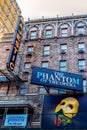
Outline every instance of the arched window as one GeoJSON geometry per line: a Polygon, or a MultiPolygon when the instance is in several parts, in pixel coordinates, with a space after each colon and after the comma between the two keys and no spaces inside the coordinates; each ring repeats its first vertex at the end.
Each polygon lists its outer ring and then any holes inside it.
{"type": "Polygon", "coordinates": [[[59,26],[59,35],[62,37],[68,37],[66,36],[70,35],[70,26],[66,23],[62,24],[59,26]]]}
{"type": "Polygon", "coordinates": [[[78,22],[77,22],[75,27],[75,31],[77,35],[81,35],[85,34],[85,28],[86,24],[82,21],[78,22]]]}
{"type": "Polygon", "coordinates": [[[52,38],[54,35],[54,29],[53,25],[47,25],[46,27],[45,25],[44,32],[44,37],[47,38],[52,38]]]}
{"type": "Polygon", "coordinates": [[[30,29],[29,33],[30,31],[29,35],[30,34],[29,38],[33,40],[33,39],[37,39],[39,36],[39,29],[37,27],[34,27],[30,28],[30,29]]]}

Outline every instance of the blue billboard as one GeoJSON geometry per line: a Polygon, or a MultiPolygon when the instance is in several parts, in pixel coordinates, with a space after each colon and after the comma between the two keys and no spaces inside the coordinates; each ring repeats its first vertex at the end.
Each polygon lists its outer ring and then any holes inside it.
{"type": "Polygon", "coordinates": [[[74,90],[83,91],[83,79],[82,75],[74,74],[72,73],[62,72],[55,70],[48,69],[34,66],[32,69],[31,83],[34,84],[46,86],[51,87],[56,87],[65,89],[69,89],[74,90]]]}
{"type": "Polygon", "coordinates": [[[42,120],[41,127],[44,129],[87,129],[87,102],[86,104],[87,100],[87,95],[71,95],[67,94],[69,95],[58,95],[60,96],[56,95],[55,96],[51,95],[45,95],[44,98],[43,107],[42,116],[42,120]]]}

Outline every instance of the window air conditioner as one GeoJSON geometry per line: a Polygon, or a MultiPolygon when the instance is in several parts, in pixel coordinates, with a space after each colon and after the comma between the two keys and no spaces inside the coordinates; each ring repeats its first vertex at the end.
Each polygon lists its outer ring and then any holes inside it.
{"type": "Polygon", "coordinates": [[[79,35],[83,35],[83,32],[79,32],[79,35]]]}
{"type": "Polygon", "coordinates": [[[84,53],[84,49],[79,49],[79,53],[84,53]]]}
{"type": "Polygon", "coordinates": [[[65,54],[66,52],[66,50],[62,49],[61,52],[61,54],[65,54]]]}
{"type": "Polygon", "coordinates": [[[80,71],[85,71],[85,68],[84,67],[80,67],[79,70],[80,71]]]}
{"type": "Polygon", "coordinates": [[[27,52],[26,56],[27,55],[28,56],[32,56],[33,53],[31,52],[27,52]]]}
{"type": "Polygon", "coordinates": [[[22,72],[26,73],[29,73],[29,69],[26,69],[22,72]]]}

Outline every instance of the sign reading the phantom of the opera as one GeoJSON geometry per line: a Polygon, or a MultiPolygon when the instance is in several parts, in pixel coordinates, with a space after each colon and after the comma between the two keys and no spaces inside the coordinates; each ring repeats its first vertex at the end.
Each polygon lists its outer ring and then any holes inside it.
{"type": "Polygon", "coordinates": [[[61,88],[74,90],[83,91],[83,79],[82,75],[72,74],[74,73],[61,72],[56,70],[46,69],[48,68],[35,67],[35,65],[32,69],[31,84],[35,84],[40,85],[51,87],[57,87],[61,88]]]}

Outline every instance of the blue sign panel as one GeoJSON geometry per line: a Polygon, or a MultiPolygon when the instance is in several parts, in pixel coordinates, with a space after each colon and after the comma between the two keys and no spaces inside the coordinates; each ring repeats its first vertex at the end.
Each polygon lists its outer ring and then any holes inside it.
{"type": "Polygon", "coordinates": [[[87,129],[87,102],[86,104],[87,100],[87,95],[59,95],[61,96],[55,95],[56,96],[50,95],[45,95],[44,98],[43,107],[42,116],[42,120],[41,127],[44,129],[60,129],[58,130],[63,129],[72,129],[70,130],[75,129],[87,129]]]}
{"type": "Polygon", "coordinates": [[[34,84],[46,86],[51,87],[57,87],[61,88],[74,90],[83,91],[83,79],[82,75],[72,74],[73,73],[62,72],[54,70],[43,68],[39,67],[35,67],[35,65],[32,69],[31,83],[34,84]]]}
{"type": "Polygon", "coordinates": [[[7,64],[7,68],[11,70],[12,72],[14,70],[14,66],[15,66],[16,59],[18,52],[18,51],[20,44],[22,34],[22,30],[24,23],[23,18],[24,17],[20,16],[19,15],[17,24],[16,28],[13,39],[12,44],[12,45],[8,59],[7,64]]]}
{"type": "Polygon", "coordinates": [[[25,114],[13,114],[11,115],[6,115],[4,126],[21,126],[25,127],[27,122],[27,116],[29,115],[25,114]]]}
{"type": "Polygon", "coordinates": [[[4,76],[0,76],[0,83],[3,82],[8,82],[9,80],[4,76]]]}

